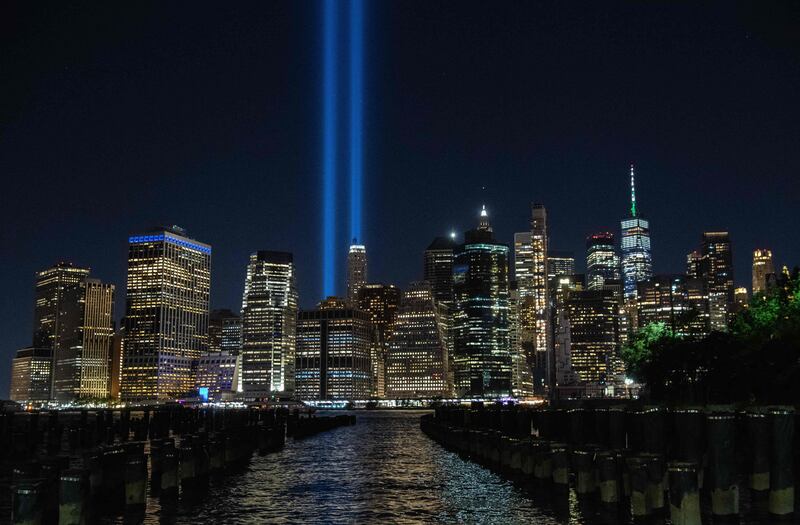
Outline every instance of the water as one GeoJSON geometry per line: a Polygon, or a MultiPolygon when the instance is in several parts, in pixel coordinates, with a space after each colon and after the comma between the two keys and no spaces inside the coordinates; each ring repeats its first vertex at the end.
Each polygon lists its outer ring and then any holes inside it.
{"type": "MultiPolygon", "coordinates": [[[[262,457],[255,455],[246,469],[212,481],[209,489],[197,503],[172,509],[162,508],[157,499],[149,499],[144,522],[151,524],[180,524],[223,523],[227,525],[258,523],[359,523],[425,523],[548,524],[578,522],[565,517],[560,518],[534,504],[534,498],[523,490],[485,469],[443,449],[419,431],[420,411],[360,411],[356,426],[338,428],[301,441],[289,440],[282,451],[262,457]]],[[[122,517],[106,523],[123,523],[122,517]]]]}

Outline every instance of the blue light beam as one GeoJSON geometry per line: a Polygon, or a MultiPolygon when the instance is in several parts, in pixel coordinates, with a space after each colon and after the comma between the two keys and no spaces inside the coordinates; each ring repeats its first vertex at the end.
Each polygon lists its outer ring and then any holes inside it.
{"type": "Polygon", "coordinates": [[[337,23],[336,0],[323,0],[323,106],[323,209],[322,220],[323,242],[323,297],[335,295],[336,291],[336,174],[337,126],[337,23]]]}
{"type": "Polygon", "coordinates": [[[362,223],[363,164],[363,16],[363,0],[351,0],[350,7],[350,170],[350,238],[363,244],[361,227],[362,223]]]}

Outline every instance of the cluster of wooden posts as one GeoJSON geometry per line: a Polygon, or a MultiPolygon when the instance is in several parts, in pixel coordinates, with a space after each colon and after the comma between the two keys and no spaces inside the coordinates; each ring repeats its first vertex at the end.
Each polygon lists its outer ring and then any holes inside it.
{"type": "Polygon", "coordinates": [[[655,521],[670,518],[674,525],[699,525],[705,517],[717,522],[739,521],[741,515],[770,521],[791,520],[795,511],[795,483],[800,472],[800,441],[794,427],[798,415],[792,406],[737,408],[728,406],[682,407],[647,406],[628,404],[539,408],[475,403],[471,406],[456,405],[442,406],[422,418],[421,428],[427,435],[445,447],[516,480],[537,487],[547,486],[553,498],[568,498],[571,486],[580,501],[591,501],[601,520],[612,523],[622,520],[655,521]]]}
{"type": "Polygon", "coordinates": [[[263,455],[283,449],[287,436],[302,438],[340,426],[355,424],[354,416],[314,417],[283,409],[220,409],[173,406],[145,409],[11,412],[0,413],[0,494],[5,494],[5,508],[10,507],[11,523],[31,525],[55,523],[62,525],[85,524],[100,515],[118,514],[131,515],[145,514],[148,495],[166,501],[193,501],[203,494],[212,476],[219,476],[246,465],[255,451],[263,455]]]}

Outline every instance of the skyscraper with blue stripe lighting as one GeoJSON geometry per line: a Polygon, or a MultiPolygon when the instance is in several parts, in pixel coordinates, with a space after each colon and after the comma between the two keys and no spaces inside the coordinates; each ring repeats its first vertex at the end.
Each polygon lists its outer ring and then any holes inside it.
{"type": "Polygon", "coordinates": [[[194,363],[207,348],[210,287],[210,268],[211,246],[189,238],[184,230],[176,226],[129,237],[124,353],[121,382],[121,396],[123,401],[136,402],[154,400],[166,401],[184,397],[195,388],[194,363]]]}

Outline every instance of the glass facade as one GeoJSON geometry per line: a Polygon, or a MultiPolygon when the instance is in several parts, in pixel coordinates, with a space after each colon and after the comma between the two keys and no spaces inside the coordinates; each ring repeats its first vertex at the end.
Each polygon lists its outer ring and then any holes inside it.
{"type": "Polygon", "coordinates": [[[262,397],[280,393],[287,394],[294,392],[294,372],[296,341],[296,322],[298,307],[298,296],[296,288],[296,274],[292,254],[286,252],[260,251],[251,255],[247,269],[242,306],[242,354],[241,387],[246,396],[262,397]]]}

